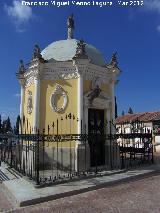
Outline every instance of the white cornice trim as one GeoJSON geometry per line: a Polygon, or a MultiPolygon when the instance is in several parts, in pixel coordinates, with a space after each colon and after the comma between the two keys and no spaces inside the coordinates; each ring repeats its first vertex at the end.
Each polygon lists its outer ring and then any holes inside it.
{"type": "Polygon", "coordinates": [[[96,78],[100,79],[102,83],[108,83],[112,80],[116,81],[116,77],[114,72],[112,72],[106,67],[102,67],[91,63],[87,60],[82,60],[75,63],[72,62],[74,61],[63,62],[59,62],[43,63],[43,64],[36,60],[31,62],[27,71],[24,76],[26,81],[26,86],[31,85],[33,82],[34,78],[39,78],[47,80],[69,79],[75,79],[79,78],[80,75],[82,75],[84,80],[91,80],[91,81],[96,78]]]}

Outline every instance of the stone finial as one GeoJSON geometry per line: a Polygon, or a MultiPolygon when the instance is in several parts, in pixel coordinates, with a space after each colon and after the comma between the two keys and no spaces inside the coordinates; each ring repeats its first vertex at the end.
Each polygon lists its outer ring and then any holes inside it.
{"type": "Polygon", "coordinates": [[[20,60],[20,63],[18,71],[16,74],[17,79],[18,79],[20,84],[24,86],[25,82],[25,79],[24,74],[26,69],[25,69],[24,65],[23,60],[20,60]]]}
{"type": "Polygon", "coordinates": [[[23,60],[20,60],[20,66],[19,64],[18,74],[24,74],[25,70],[24,64],[23,60]]]}
{"type": "Polygon", "coordinates": [[[67,20],[68,36],[68,39],[73,39],[74,35],[73,36],[75,26],[74,23],[73,14],[69,15],[69,16],[67,20]]]}
{"type": "Polygon", "coordinates": [[[42,57],[40,47],[36,44],[34,48],[33,59],[38,59],[36,58],[41,59],[42,59],[42,57]]]}
{"type": "Polygon", "coordinates": [[[112,56],[111,61],[109,65],[111,65],[115,67],[118,67],[118,61],[117,56],[117,52],[114,52],[112,56]]]}
{"type": "Polygon", "coordinates": [[[88,55],[87,57],[85,48],[86,44],[84,42],[82,38],[81,40],[77,42],[76,54],[75,54],[74,58],[77,58],[88,59],[88,55]]]}

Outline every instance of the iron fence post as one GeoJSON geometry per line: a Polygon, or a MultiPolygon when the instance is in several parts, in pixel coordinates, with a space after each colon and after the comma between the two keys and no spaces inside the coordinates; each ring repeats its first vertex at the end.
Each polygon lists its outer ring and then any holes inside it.
{"type": "Polygon", "coordinates": [[[112,142],[112,130],[111,121],[109,121],[110,127],[110,167],[112,170],[112,146],[111,148],[112,142]]]}
{"type": "Polygon", "coordinates": [[[37,142],[36,156],[36,173],[37,171],[36,178],[36,184],[39,185],[40,184],[39,175],[39,146],[40,138],[39,131],[38,129],[37,139],[36,144],[37,142]]]}
{"type": "Polygon", "coordinates": [[[42,163],[43,175],[43,179],[44,181],[44,177],[45,163],[45,129],[43,129],[42,140],[41,142],[42,146],[42,163]]]}
{"type": "Polygon", "coordinates": [[[13,158],[12,151],[13,147],[12,146],[12,139],[10,142],[9,148],[11,156],[10,166],[12,167],[13,158]]]}
{"type": "Polygon", "coordinates": [[[153,143],[152,138],[153,134],[151,130],[151,143],[150,141],[151,147],[151,152],[152,158],[151,161],[153,165],[154,162],[154,156],[153,143]]]}
{"type": "Polygon", "coordinates": [[[59,139],[59,121],[57,118],[57,178],[58,180],[59,166],[58,162],[59,156],[59,149],[58,151],[59,147],[58,141],[59,139]]]}
{"type": "MultiPolygon", "coordinates": [[[[84,129],[85,127],[85,133],[84,131],[85,137],[85,141],[84,139],[85,145],[85,172],[87,169],[87,145],[86,147],[87,143],[86,145],[87,141],[87,137],[86,139],[87,134],[86,127],[86,123],[85,125],[84,129]]],[[[81,133],[82,135],[82,132],[81,133]]]]}

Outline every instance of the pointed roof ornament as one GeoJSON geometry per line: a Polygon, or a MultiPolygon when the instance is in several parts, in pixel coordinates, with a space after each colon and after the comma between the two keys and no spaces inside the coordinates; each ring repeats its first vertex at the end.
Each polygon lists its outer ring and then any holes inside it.
{"type": "Polygon", "coordinates": [[[112,55],[111,62],[108,64],[111,65],[114,67],[118,67],[118,61],[117,56],[117,52],[114,52],[112,55]]]}
{"type": "Polygon", "coordinates": [[[36,44],[34,47],[33,59],[42,59],[41,51],[39,46],[36,44]]]}
{"type": "Polygon", "coordinates": [[[85,48],[86,44],[84,42],[82,38],[81,40],[77,42],[76,54],[75,55],[73,58],[77,58],[88,59],[88,55],[87,57],[85,48]]]}
{"type": "Polygon", "coordinates": [[[67,20],[68,35],[68,39],[73,39],[74,37],[74,30],[75,28],[73,16],[75,15],[71,14],[70,14],[67,20]]]}
{"type": "Polygon", "coordinates": [[[24,74],[25,70],[24,64],[23,60],[20,60],[20,66],[19,64],[18,74],[24,74]]]}
{"type": "Polygon", "coordinates": [[[26,70],[24,66],[23,60],[20,60],[20,63],[18,71],[16,74],[17,79],[19,80],[20,84],[24,86],[25,80],[24,74],[26,70]]]}

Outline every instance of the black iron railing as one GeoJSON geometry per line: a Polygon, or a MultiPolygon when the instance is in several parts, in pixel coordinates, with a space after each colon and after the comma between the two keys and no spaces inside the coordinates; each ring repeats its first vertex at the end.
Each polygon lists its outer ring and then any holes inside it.
{"type": "Polygon", "coordinates": [[[126,133],[124,130],[126,124],[121,125],[121,129],[119,131],[115,131],[110,121],[109,134],[102,134],[98,130],[88,134],[87,135],[85,127],[82,134],[52,134],[48,127],[47,135],[44,130],[40,133],[37,129],[37,134],[0,134],[0,161],[7,163],[8,165],[24,175],[28,176],[31,179],[38,185],[43,185],[77,179],[80,177],[86,177],[96,175],[103,171],[107,171],[113,169],[121,169],[128,168],[146,163],[153,163],[153,155],[152,132],[142,130],[141,125],[138,130],[136,126],[136,132],[126,133]]]}

